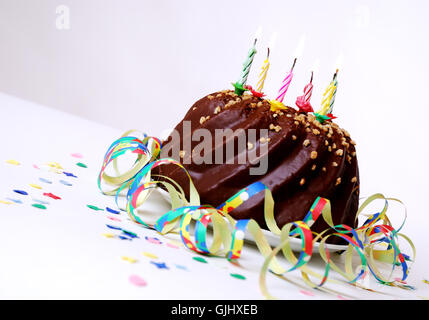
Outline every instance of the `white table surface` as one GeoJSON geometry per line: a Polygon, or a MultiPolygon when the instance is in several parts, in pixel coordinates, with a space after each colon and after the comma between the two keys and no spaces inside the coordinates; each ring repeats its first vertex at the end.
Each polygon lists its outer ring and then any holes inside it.
{"type": "MultiPolygon", "coordinates": [[[[170,240],[179,241],[176,236],[163,237],[130,221],[124,213],[119,216],[102,211],[95,211],[88,208],[87,203],[103,208],[107,206],[116,209],[113,198],[102,195],[96,185],[97,176],[106,149],[122,132],[118,130],[0,93],[0,137],[1,141],[0,162],[0,201],[21,200],[22,204],[0,204],[0,298],[9,299],[263,299],[258,283],[259,272],[263,259],[254,247],[246,245],[238,267],[221,258],[206,257],[207,263],[202,263],[191,259],[197,255],[182,246],[174,249],[166,245],[170,240]],[[139,238],[130,241],[104,237],[103,233],[120,233],[110,229],[105,224],[120,226],[138,234],[139,238]],[[58,162],[68,172],[73,172],[78,178],[69,177],[46,170],[45,164],[52,161],[58,162]],[[169,269],[158,269],[142,252],[148,252],[158,256],[157,262],[164,262],[169,269]],[[139,287],[128,282],[131,275],[139,275],[147,282],[147,286],[139,287]],[[31,206],[33,198],[49,201],[46,211],[31,206]],[[43,192],[50,192],[63,198],[56,200],[43,196],[43,192]],[[157,237],[163,244],[152,244],[144,236],[157,237]],[[121,260],[122,255],[137,259],[136,264],[121,260]],[[245,275],[246,281],[231,277],[230,273],[245,275]],[[15,193],[14,189],[25,190],[30,194],[26,196],[15,193]],[[19,166],[6,163],[10,158],[19,161],[19,166]],[[67,186],[58,182],[62,179],[71,182],[73,186],[67,186]],[[83,154],[83,159],[72,157],[73,152],[83,154]],[[39,177],[51,180],[52,184],[40,182],[39,177]],[[85,163],[89,168],[77,167],[76,162],[85,163]],[[42,186],[42,190],[31,187],[30,183],[42,186]],[[120,221],[112,221],[109,217],[119,217],[120,221]]],[[[299,284],[295,285],[272,276],[268,275],[268,285],[271,294],[282,299],[408,299],[419,299],[429,296],[429,286],[421,281],[429,278],[427,258],[419,253],[410,273],[408,284],[414,286],[417,290],[406,290],[378,285],[374,280],[369,280],[370,288],[384,292],[380,294],[355,288],[345,283],[338,285],[330,284],[326,287],[342,292],[340,297],[305,287],[298,272],[291,273],[290,278],[299,284]]],[[[424,228],[407,226],[414,233],[412,238],[418,247],[425,247],[424,228]]],[[[321,273],[320,258],[314,257],[309,265],[321,273]]],[[[160,210],[168,210],[168,205],[159,198],[153,205],[160,210]]],[[[334,279],[340,278],[332,273],[334,279]]]]}

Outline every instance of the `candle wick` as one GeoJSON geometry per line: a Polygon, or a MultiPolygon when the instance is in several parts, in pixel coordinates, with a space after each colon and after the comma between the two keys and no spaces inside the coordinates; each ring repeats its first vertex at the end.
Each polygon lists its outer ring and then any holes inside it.
{"type": "Polygon", "coordinates": [[[291,70],[292,72],[294,68],[297,60],[297,58],[295,58],[292,66],[291,70]]]}
{"type": "Polygon", "coordinates": [[[270,53],[270,49],[268,46],[267,51],[267,60],[269,57],[270,53]]]}
{"type": "Polygon", "coordinates": [[[253,47],[254,46],[255,46],[257,42],[257,38],[255,38],[254,43],[253,47]]]}
{"type": "Polygon", "coordinates": [[[312,70],[311,75],[310,83],[312,83],[313,77],[313,72],[312,70]]]}
{"type": "Polygon", "coordinates": [[[336,69],[336,71],[333,77],[333,80],[335,80],[339,71],[339,69],[336,69]]]}

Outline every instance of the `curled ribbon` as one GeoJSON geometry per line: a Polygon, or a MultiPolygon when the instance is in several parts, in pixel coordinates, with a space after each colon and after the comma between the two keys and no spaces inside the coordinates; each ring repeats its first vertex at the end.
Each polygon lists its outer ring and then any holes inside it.
{"type": "Polygon", "coordinates": [[[98,187],[105,195],[115,195],[116,203],[121,192],[126,192],[126,211],[132,220],[149,228],[155,229],[161,234],[178,231],[185,246],[200,254],[223,256],[232,261],[240,259],[246,230],[251,234],[259,250],[265,259],[260,274],[260,287],[264,297],[273,299],[266,285],[266,274],[268,270],[279,277],[294,270],[300,270],[303,280],[309,287],[321,289],[328,280],[328,276],[331,269],[339,273],[351,284],[355,284],[368,270],[379,282],[387,285],[403,287],[390,280],[397,265],[402,268],[402,282],[407,278],[409,269],[408,261],[415,261],[415,247],[408,237],[399,232],[405,223],[406,215],[402,224],[397,230],[393,228],[386,214],[390,200],[403,204],[399,199],[386,198],[381,194],[375,194],[367,198],[358,210],[356,218],[363,213],[364,209],[375,200],[384,200],[384,205],[380,212],[368,215],[366,221],[359,227],[355,229],[343,224],[335,225],[332,220],[330,200],[320,197],[316,199],[304,219],[286,224],[280,229],[274,220],[274,202],[271,191],[261,182],[256,182],[242,189],[216,208],[209,205],[201,205],[199,195],[186,168],[178,161],[168,158],[159,159],[162,143],[159,139],[143,134],[143,139],[131,135],[135,130],[130,130],[112,143],[106,152],[98,179],[98,187]],[[257,222],[252,219],[235,220],[229,213],[252,197],[262,192],[264,193],[264,218],[269,231],[280,238],[279,246],[272,249],[257,222]],[[144,221],[137,213],[137,208],[147,200],[153,190],[160,187],[167,191],[171,199],[171,210],[164,214],[153,224],[144,221]],[[170,177],[151,174],[152,169],[166,164],[175,165],[181,168],[188,176],[190,189],[188,200],[182,187],[170,177]],[[345,255],[344,271],[336,265],[330,255],[326,242],[331,237],[339,237],[348,243],[345,255]],[[313,254],[313,246],[319,241],[319,253],[325,263],[325,270],[323,275],[314,272],[307,266],[313,254]],[[130,154],[137,157],[129,168],[122,174],[119,169],[118,159],[130,154]],[[317,219],[324,219],[330,227],[321,233],[312,232],[311,227],[317,219]],[[389,276],[384,276],[377,266],[375,261],[381,261],[391,264],[392,268],[389,276]],[[412,257],[402,253],[399,248],[399,238],[404,239],[412,249],[412,257]],[[301,250],[297,258],[290,245],[290,238],[301,239],[301,250]],[[357,253],[360,259],[360,271],[355,275],[352,262],[353,252],[357,253]],[[280,250],[290,265],[286,268],[282,267],[276,257],[280,250]],[[208,224],[212,225],[213,234],[210,246],[207,242],[208,224]],[[115,175],[108,175],[105,170],[112,164],[115,175]],[[195,224],[193,239],[190,230],[191,224],[195,224]],[[310,276],[320,279],[319,283],[312,282],[310,276]],[[114,187],[107,190],[107,186],[114,187]]]}

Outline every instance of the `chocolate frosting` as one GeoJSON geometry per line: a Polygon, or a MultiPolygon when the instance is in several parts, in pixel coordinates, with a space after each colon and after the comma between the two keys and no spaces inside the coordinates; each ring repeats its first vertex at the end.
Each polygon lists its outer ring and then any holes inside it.
{"type": "MultiPolygon", "coordinates": [[[[190,144],[192,152],[180,152],[179,160],[188,171],[200,195],[202,204],[219,205],[243,188],[256,181],[264,183],[272,192],[275,203],[274,208],[276,222],[280,228],[286,223],[303,219],[318,196],[325,197],[331,201],[333,224],[345,224],[355,228],[357,222],[355,218],[358,207],[359,195],[359,173],[354,143],[347,132],[334,123],[327,121],[322,125],[312,114],[300,113],[289,106],[284,110],[272,111],[267,100],[247,94],[239,96],[229,89],[203,97],[195,103],[175,129],[180,135],[180,139],[173,139],[173,134],[165,141],[163,150],[184,149],[184,142],[190,144]],[[224,150],[224,160],[226,160],[225,140],[221,143],[214,138],[216,129],[257,129],[256,141],[250,141],[244,151],[234,146],[234,164],[195,163],[199,152],[196,147],[202,141],[194,141],[183,131],[184,121],[190,121],[191,133],[200,128],[208,129],[212,134],[212,159],[214,163],[215,150],[220,148],[224,150]],[[261,175],[249,175],[249,169],[259,165],[248,161],[240,164],[237,159],[242,152],[260,154],[264,149],[268,151],[268,171],[261,175]],[[258,133],[259,129],[268,129],[267,137],[258,133]],[[261,148],[261,144],[268,144],[267,148],[261,148]]],[[[265,229],[264,215],[264,193],[260,193],[229,213],[236,219],[253,218],[265,229]]],[[[188,178],[182,169],[173,165],[160,166],[155,173],[167,176],[179,183],[188,195],[189,191],[188,178]]],[[[319,233],[329,226],[320,218],[311,229],[319,233]]],[[[163,153],[162,157],[173,155],[163,153]]],[[[204,156],[205,149],[199,156],[204,156]]]]}

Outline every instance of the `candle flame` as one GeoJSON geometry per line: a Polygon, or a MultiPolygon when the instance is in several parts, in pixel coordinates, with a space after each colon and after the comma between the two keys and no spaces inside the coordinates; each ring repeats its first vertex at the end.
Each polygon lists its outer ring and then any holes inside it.
{"type": "Polygon", "coordinates": [[[259,25],[256,31],[254,38],[255,38],[255,43],[257,39],[261,37],[262,31],[262,27],[263,26],[259,25]]]}
{"type": "Polygon", "coordinates": [[[313,64],[311,70],[311,71],[315,73],[315,74],[318,73],[320,66],[320,59],[316,59],[313,64]]]}
{"type": "Polygon", "coordinates": [[[340,52],[338,56],[335,64],[334,67],[337,71],[335,72],[338,72],[338,70],[342,69],[344,61],[344,57],[343,52],[340,52]]]}
{"type": "Polygon", "coordinates": [[[269,42],[268,47],[269,48],[272,50],[275,46],[277,39],[277,32],[273,32],[273,34],[272,34],[269,42]]]}
{"type": "Polygon", "coordinates": [[[297,47],[295,51],[294,58],[298,58],[302,55],[305,43],[306,38],[305,35],[302,35],[299,42],[297,47]]]}

